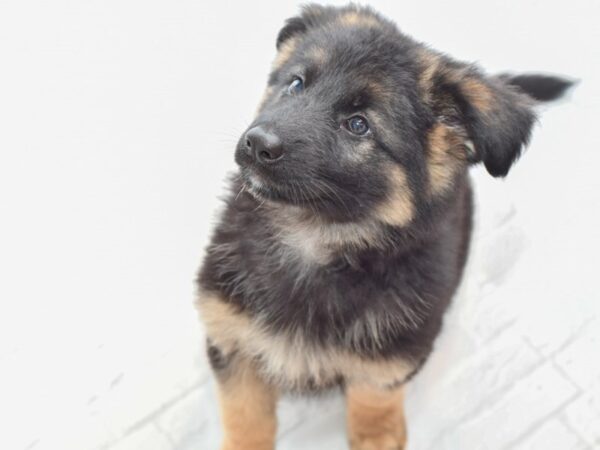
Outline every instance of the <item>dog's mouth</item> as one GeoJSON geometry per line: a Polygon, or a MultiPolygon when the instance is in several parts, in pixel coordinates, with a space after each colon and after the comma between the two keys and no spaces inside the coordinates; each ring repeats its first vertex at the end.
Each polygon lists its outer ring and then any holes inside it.
{"type": "Polygon", "coordinates": [[[241,173],[244,187],[245,190],[257,199],[261,201],[266,200],[276,200],[280,196],[277,189],[272,182],[266,180],[265,177],[248,168],[243,168],[241,173]]]}
{"type": "Polygon", "coordinates": [[[314,207],[327,201],[327,198],[320,196],[313,192],[303,182],[290,180],[288,183],[276,183],[250,169],[242,170],[242,176],[244,180],[246,190],[257,199],[261,201],[267,200],[299,206],[314,207]]]}
{"type": "Polygon", "coordinates": [[[248,192],[259,199],[272,199],[278,195],[276,195],[277,191],[271,186],[271,183],[267,183],[262,177],[254,173],[245,172],[244,175],[245,186],[248,192]]]}

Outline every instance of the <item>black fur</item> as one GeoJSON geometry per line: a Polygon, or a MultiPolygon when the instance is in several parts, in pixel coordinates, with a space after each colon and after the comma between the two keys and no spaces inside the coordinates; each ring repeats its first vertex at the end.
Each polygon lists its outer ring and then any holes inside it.
{"type": "Polygon", "coordinates": [[[200,279],[201,286],[211,291],[223,292],[228,300],[239,306],[250,315],[267,314],[269,325],[274,332],[289,331],[301,327],[306,338],[318,345],[330,344],[347,348],[366,357],[401,355],[412,361],[418,361],[429,351],[441,324],[442,315],[458,283],[466,256],[471,225],[471,198],[468,183],[459,188],[456,200],[457,209],[448,210],[438,226],[430,230],[428,240],[413,229],[413,236],[405,236],[398,230],[389,229],[385,231],[393,244],[386,250],[371,249],[355,252],[348,248],[327,265],[315,268],[309,279],[298,281],[298,275],[304,268],[300,266],[301,262],[292,260],[284,265],[279,265],[277,248],[283,245],[272,232],[268,217],[263,216],[258,202],[247,193],[230,197],[225,215],[213,238],[200,279]],[[399,333],[390,330],[386,340],[378,344],[367,335],[361,342],[346,343],[344,331],[368,312],[396,317],[398,323],[412,321],[413,314],[423,318],[414,329],[404,329],[399,333]],[[225,253],[219,249],[224,245],[230,245],[225,253]]]}
{"type": "Polygon", "coordinates": [[[220,381],[225,381],[235,371],[236,361],[238,356],[236,350],[230,351],[229,353],[225,353],[222,348],[213,343],[211,339],[207,338],[206,352],[209,362],[214,374],[217,376],[220,381]]]}
{"type": "Polygon", "coordinates": [[[218,346],[214,345],[210,339],[207,339],[207,355],[210,363],[213,370],[218,372],[226,369],[229,363],[229,358],[226,357],[218,346]]]}
{"type": "Polygon", "coordinates": [[[500,77],[510,85],[517,87],[537,101],[552,101],[558,99],[573,85],[573,81],[546,75],[533,74],[511,75],[505,74],[500,77]]]}
{"type": "MultiPolygon", "coordinates": [[[[280,162],[259,165],[242,135],[235,157],[242,170],[232,181],[226,207],[212,239],[198,280],[202,290],[215,292],[252,318],[257,318],[274,335],[299,331],[310,344],[345,349],[370,360],[400,356],[420,367],[429,354],[442,323],[443,315],[458,285],[467,256],[471,231],[472,201],[467,165],[481,161],[492,175],[504,177],[528,140],[534,120],[533,101],[513,85],[538,98],[556,98],[565,81],[545,78],[541,89],[531,87],[534,78],[489,77],[474,67],[431,52],[439,62],[423,92],[423,80],[429,67],[421,55],[429,49],[399,32],[395,26],[369,9],[353,7],[339,8],[307,6],[301,16],[290,19],[277,37],[277,48],[296,38],[292,55],[269,75],[271,92],[250,128],[261,126],[280,137],[285,153],[280,162]],[[292,215],[294,221],[334,228],[340,226],[373,227],[376,238],[361,245],[341,240],[340,246],[328,248],[329,258],[325,262],[307,261],[281,237],[285,230],[276,227],[292,215]],[[432,194],[428,134],[439,123],[473,143],[474,153],[465,148],[449,186],[440,193],[432,194]],[[409,222],[396,225],[379,220],[374,211],[394,193],[387,174],[395,166],[405,172],[413,209],[409,222]],[[352,135],[344,126],[344,121],[357,113],[366,116],[372,132],[363,138],[352,135]],[[375,338],[366,327],[361,339],[350,339],[347,331],[361,325],[367,315],[387,324],[375,338]],[[366,25],[342,25],[338,18],[351,11],[366,19],[366,25]],[[298,75],[305,81],[305,90],[297,95],[287,94],[287,87],[298,75]],[[322,61],[310,56],[320,51],[325,55],[322,61]]],[[[219,366],[219,359],[213,356],[213,364],[219,366]]]]}
{"type": "Polygon", "coordinates": [[[287,20],[285,25],[280,31],[276,40],[276,48],[280,49],[282,43],[297,34],[302,33],[306,31],[306,25],[303,19],[298,17],[294,17],[287,20]]]}

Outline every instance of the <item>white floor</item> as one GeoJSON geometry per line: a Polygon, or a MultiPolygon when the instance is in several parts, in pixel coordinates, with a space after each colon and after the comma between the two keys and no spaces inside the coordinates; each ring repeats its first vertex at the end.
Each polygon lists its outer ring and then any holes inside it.
{"type": "MultiPolygon", "coordinates": [[[[0,448],[14,450],[216,450],[220,432],[216,410],[214,386],[204,357],[202,333],[193,309],[193,278],[209,233],[226,172],[232,168],[232,149],[260,97],[278,26],[297,9],[287,2],[229,2],[167,1],[59,2],[3,2],[0,8],[0,54],[4,55],[0,78],[0,348],[0,448]]],[[[598,290],[600,243],[600,132],[600,70],[595,43],[600,41],[597,1],[462,1],[434,5],[423,2],[371,2],[410,33],[457,57],[477,61],[492,72],[505,70],[561,72],[582,80],[568,99],[543,111],[530,148],[505,181],[491,179],[481,168],[473,171],[477,193],[477,229],[468,270],[431,359],[408,389],[409,449],[532,449],[600,449],[600,297],[598,290]]],[[[345,445],[342,398],[334,394],[322,400],[284,400],[281,406],[279,449],[342,450],[345,445]]]]}

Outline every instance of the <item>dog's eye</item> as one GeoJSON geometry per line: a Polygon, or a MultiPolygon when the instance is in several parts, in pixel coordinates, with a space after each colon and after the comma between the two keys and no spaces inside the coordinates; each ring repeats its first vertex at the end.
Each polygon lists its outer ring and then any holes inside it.
{"type": "Polygon", "coordinates": [[[304,84],[302,79],[298,77],[294,77],[294,78],[291,84],[289,85],[287,90],[289,94],[294,95],[298,94],[303,91],[304,87],[304,84]]]}
{"type": "Polygon", "coordinates": [[[369,127],[367,121],[364,117],[356,115],[352,117],[345,122],[347,129],[354,134],[359,135],[365,135],[369,131],[369,127]]]}

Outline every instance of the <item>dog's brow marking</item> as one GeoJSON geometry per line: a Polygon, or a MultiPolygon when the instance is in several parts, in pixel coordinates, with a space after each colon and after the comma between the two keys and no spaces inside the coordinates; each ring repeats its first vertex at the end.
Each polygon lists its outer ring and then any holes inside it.
{"type": "Polygon", "coordinates": [[[429,176],[430,188],[432,194],[438,194],[444,192],[451,186],[457,172],[467,166],[465,142],[457,133],[444,124],[438,123],[428,133],[428,142],[427,163],[429,176]]]}
{"type": "Polygon", "coordinates": [[[383,100],[393,93],[393,90],[385,86],[380,81],[370,80],[367,85],[367,92],[377,98],[377,100],[383,100]]]}
{"type": "Polygon", "coordinates": [[[408,224],[413,218],[414,208],[406,174],[399,166],[395,165],[388,169],[388,176],[390,193],[385,201],[376,208],[376,217],[387,224],[394,226],[403,226],[408,224]]]}
{"type": "Polygon", "coordinates": [[[374,17],[357,12],[353,11],[344,14],[338,19],[339,23],[345,26],[373,27],[376,27],[380,26],[380,22],[374,17]]]}
{"type": "Polygon", "coordinates": [[[314,47],[309,50],[308,55],[309,59],[313,61],[318,64],[322,64],[326,61],[327,55],[326,51],[324,48],[320,47],[314,47]]]}
{"type": "Polygon", "coordinates": [[[255,115],[256,115],[261,111],[271,95],[273,94],[274,90],[273,86],[268,86],[270,87],[267,87],[262,96],[256,111],[255,115]]]}
{"type": "Polygon", "coordinates": [[[297,46],[298,42],[298,38],[291,37],[287,40],[283,42],[273,63],[272,68],[274,70],[281,68],[291,57],[297,46]]]}

